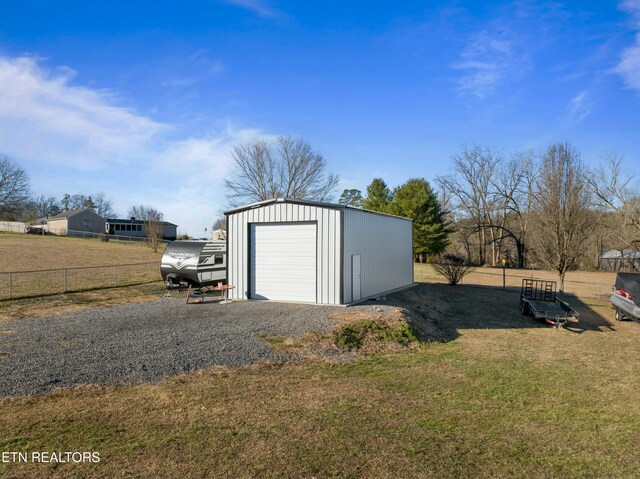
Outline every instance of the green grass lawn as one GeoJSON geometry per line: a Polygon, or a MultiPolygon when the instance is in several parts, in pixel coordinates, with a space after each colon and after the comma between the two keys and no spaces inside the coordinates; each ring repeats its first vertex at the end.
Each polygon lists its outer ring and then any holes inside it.
{"type": "Polygon", "coordinates": [[[426,285],[390,298],[391,302],[407,304],[442,331],[442,341],[398,352],[365,355],[348,364],[315,361],[196,372],[152,385],[113,388],[89,387],[60,391],[44,397],[0,400],[0,451],[100,451],[101,463],[85,465],[59,464],[0,465],[0,477],[533,477],[640,477],[640,460],[637,450],[640,439],[640,324],[614,323],[605,301],[572,299],[584,319],[569,330],[556,330],[519,315],[516,292],[487,287],[426,285]]]}

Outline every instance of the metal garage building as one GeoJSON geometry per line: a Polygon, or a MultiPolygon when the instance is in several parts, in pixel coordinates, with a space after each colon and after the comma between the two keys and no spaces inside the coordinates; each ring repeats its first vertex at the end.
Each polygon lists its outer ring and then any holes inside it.
{"type": "Polygon", "coordinates": [[[235,287],[230,293],[230,299],[261,299],[308,302],[326,304],[347,304],[413,284],[412,243],[412,223],[410,219],[333,204],[291,199],[273,199],[227,211],[228,243],[227,282],[235,287]]]}

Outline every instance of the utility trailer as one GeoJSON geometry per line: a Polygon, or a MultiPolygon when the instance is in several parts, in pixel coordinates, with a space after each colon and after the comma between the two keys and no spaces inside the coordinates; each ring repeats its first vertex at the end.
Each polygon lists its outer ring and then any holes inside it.
{"type": "Polygon", "coordinates": [[[191,286],[197,288],[213,285],[220,282],[226,283],[226,241],[193,241],[179,240],[168,243],[161,261],[161,274],[168,288],[179,288],[191,286]]]}
{"type": "Polygon", "coordinates": [[[532,316],[537,319],[541,319],[557,328],[565,326],[568,321],[577,322],[579,318],[579,313],[572,308],[568,303],[559,299],[556,292],[557,284],[555,281],[551,281],[528,279],[523,279],[522,282],[520,298],[520,308],[523,314],[532,316]]]}
{"type": "Polygon", "coordinates": [[[627,319],[632,319],[640,322],[640,274],[634,273],[621,273],[617,274],[615,285],[610,297],[610,301],[615,311],[615,320],[620,321],[627,319]]]}

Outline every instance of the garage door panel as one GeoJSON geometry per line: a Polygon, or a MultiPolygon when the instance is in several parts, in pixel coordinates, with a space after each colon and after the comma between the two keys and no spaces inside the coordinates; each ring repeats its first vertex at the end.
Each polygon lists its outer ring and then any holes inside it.
{"type": "Polygon", "coordinates": [[[252,237],[251,246],[251,297],[257,299],[266,299],[311,302],[316,302],[316,266],[317,262],[316,247],[316,233],[317,227],[315,223],[279,223],[281,224],[265,225],[256,224],[251,226],[252,237]]]}

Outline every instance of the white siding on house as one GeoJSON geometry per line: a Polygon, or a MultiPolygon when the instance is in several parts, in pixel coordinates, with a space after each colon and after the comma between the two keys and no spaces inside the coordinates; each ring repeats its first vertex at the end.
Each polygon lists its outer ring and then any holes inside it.
{"type": "Polygon", "coordinates": [[[344,282],[344,303],[352,303],[352,255],[360,255],[361,289],[361,299],[371,296],[412,284],[413,280],[412,235],[412,224],[410,220],[389,216],[385,216],[360,210],[346,209],[344,213],[344,262],[343,266],[344,282]]]}
{"type": "Polygon", "coordinates": [[[250,260],[249,255],[250,233],[250,224],[285,222],[317,222],[317,241],[316,245],[317,267],[316,299],[319,304],[340,304],[341,300],[340,295],[341,245],[341,219],[342,211],[313,205],[307,205],[279,202],[234,213],[228,214],[228,283],[236,287],[230,291],[230,299],[247,299],[250,293],[249,274],[250,260]]]}

